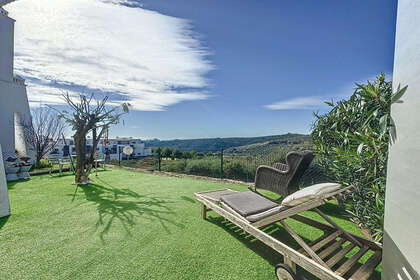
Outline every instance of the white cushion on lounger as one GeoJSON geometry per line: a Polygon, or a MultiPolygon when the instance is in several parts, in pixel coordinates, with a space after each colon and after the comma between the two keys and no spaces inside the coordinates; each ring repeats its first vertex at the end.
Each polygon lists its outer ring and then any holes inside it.
{"type": "Polygon", "coordinates": [[[284,199],[281,204],[283,206],[295,206],[315,198],[318,196],[332,192],[333,192],[341,188],[341,185],[337,183],[320,183],[322,184],[317,184],[307,187],[296,192],[291,194],[284,199]]]}

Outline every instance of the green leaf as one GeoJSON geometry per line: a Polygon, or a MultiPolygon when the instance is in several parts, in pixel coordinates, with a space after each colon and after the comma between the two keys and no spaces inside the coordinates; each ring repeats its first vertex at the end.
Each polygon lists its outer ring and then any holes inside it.
{"type": "Polygon", "coordinates": [[[334,103],[331,101],[332,102],[327,101],[325,102],[324,103],[331,107],[334,107],[334,103]]]}
{"type": "Polygon", "coordinates": [[[394,103],[398,101],[405,93],[408,87],[409,86],[406,86],[401,89],[400,90],[400,86],[398,86],[397,92],[392,96],[391,103],[394,103]]]}
{"type": "Polygon", "coordinates": [[[364,145],[364,143],[360,143],[360,144],[357,149],[357,154],[360,155],[361,155],[364,145]]]}
{"type": "Polygon", "coordinates": [[[385,115],[381,117],[379,121],[380,129],[381,130],[381,134],[385,134],[387,130],[388,122],[388,115],[385,115]]]}

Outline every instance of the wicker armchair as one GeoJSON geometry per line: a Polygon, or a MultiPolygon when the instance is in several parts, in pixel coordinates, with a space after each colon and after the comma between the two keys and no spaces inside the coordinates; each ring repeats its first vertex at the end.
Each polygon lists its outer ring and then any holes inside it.
{"type": "Polygon", "coordinates": [[[276,193],[284,197],[298,190],[298,183],[305,171],[313,160],[313,156],[312,152],[307,150],[302,152],[289,152],[286,157],[286,164],[278,163],[273,164],[273,167],[267,166],[259,166],[256,172],[255,181],[255,185],[252,189],[253,191],[257,191],[257,189],[265,189],[276,193]]]}

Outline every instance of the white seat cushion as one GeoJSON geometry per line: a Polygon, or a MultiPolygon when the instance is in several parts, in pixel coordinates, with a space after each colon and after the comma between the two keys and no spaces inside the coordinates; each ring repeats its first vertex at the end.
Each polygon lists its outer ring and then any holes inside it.
{"type": "Polygon", "coordinates": [[[295,206],[305,202],[316,198],[321,195],[336,191],[337,190],[341,188],[341,185],[337,183],[320,183],[322,184],[317,184],[307,187],[287,196],[282,202],[281,205],[284,206],[295,206]]]}

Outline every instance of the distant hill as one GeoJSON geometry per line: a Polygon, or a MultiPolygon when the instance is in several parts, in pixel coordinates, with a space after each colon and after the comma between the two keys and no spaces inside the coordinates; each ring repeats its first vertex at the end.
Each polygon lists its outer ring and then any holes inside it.
{"type": "Polygon", "coordinates": [[[312,149],[313,148],[312,144],[311,135],[300,135],[284,140],[273,140],[269,141],[250,144],[226,149],[225,154],[244,155],[270,154],[272,153],[284,151],[312,149]]]}
{"type": "Polygon", "coordinates": [[[156,139],[144,141],[147,147],[168,147],[174,149],[178,149],[182,151],[194,150],[200,152],[217,152],[223,149],[228,153],[237,151],[239,153],[244,152],[247,150],[253,150],[264,147],[272,147],[291,144],[311,144],[311,139],[310,135],[295,134],[289,133],[288,134],[256,137],[243,137],[221,138],[186,139],[184,140],[177,139],[171,140],[160,140],[156,139]]]}

